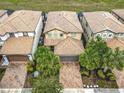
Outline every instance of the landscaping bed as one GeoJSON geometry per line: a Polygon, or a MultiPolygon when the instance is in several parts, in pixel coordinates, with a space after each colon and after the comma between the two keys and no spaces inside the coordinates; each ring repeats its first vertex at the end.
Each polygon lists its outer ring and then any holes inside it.
{"type": "Polygon", "coordinates": [[[88,76],[82,75],[82,77],[83,85],[87,86],[88,84],[89,88],[92,84],[92,86],[97,85],[98,85],[98,88],[118,88],[118,86],[115,80],[112,80],[102,79],[97,76],[97,74],[91,73],[90,76],[88,76]]]}

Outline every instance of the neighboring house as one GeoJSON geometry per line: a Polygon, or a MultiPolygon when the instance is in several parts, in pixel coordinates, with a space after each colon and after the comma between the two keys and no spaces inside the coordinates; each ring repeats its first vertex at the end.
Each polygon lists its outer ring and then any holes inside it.
{"type": "MultiPolygon", "coordinates": [[[[116,50],[114,49],[118,48],[122,51],[123,50],[124,52],[124,40],[116,38],[114,38],[112,39],[107,41],[108,48],[109,47],[113,49],[111,50],[116,50]]],[[[124,70],[120,70],[122,71],[115,69],[113,69],[113,72],[116,77],[116,81],[118,85],[119,88],[123,88],[124,86],[124,70]]]]}
{"type": "Polygon", "coordinates": [[[86,39],[86,41],[89,39],[94,38],[94,40],[97,36],[101,37],[106,40],[113,38],[113,37],[124,38],[124,25],[119,21],[111,14],[108,12],[103,11],[100,11],[96,12],[85,12],[84,11],[83,16],[80,17],[80,20],[84,29],[84,35],[86,39]]]}
{"type": "Polygon", "coordinates": [[[113,9],[111,13],[113,14],[111,15],[114,15],[118,20],[124,24],[124,9],[113,9]]]}
{"type": "Polygon", "coordinates": [[[8,15],[7,10],[0,10],[0,24],[5,20],[6,20],[7,17],[8,19],[8,15]]]}
{"type": "Polygon", "coordinates": [[[124,50],[124,40],[120,39],[119,39],[115,37],[115,38],[108,40],[107,43],[108,47],[112,48],[114,50],[117,48],[121,49],[119,50],[124,50]]]}
{"type": "Polygon", "coordinates": [[[3,59],[3,62],[5,62],[5,60],[11,61],[11,59],[16,61],[17,59],[20,60],[28,60],[26,59],[32,60],[32,58],[37,48],[39,41],[39,40],[41,37],[41,36],[43,25],[42,23],[43,19],[41,14],[43,13],[39,11],[21,10],[17,10],[19,11],[16,11],[12,14],[1,24],[0,25],[0,44],[2,48],[1,49],[0,53],[3,59]]]}
{"type": "Polygon", "coordinates": [[[19,62],[21,61],[24,62],[22,61],[26,62],[30,60],[32,60],[32,56],[33,46],[32,47],[34,39],[33,37],[17,37],[19,38],[13,37],[11,37],[8,39],[7,40],[2,47],[0,51],[0,55],[2,56],[2,61],[6,63],[13,62],[19,62]]]}
{"type": "Polygon", "coordinates": [[[67,38],[68,36],[74,38],[78,40],[81,40],[82,35],[83,31],[78,18],[76,12],[66,11],[57,11],[53,12],[49,12],[47,16],[48,17],[47,19],[45,29],[44,27],[44,32],[43,32],[45,35],[44,41],[44,45],[49,46],[53,46],[57,45],[60,41],[67,38]]]}
{"type": "Polygon", "coordinates": [[[44,45],[49,46],[54,50],[54,53],[60,56],[62,62],[63,61],[78,61],[79,57],[79,56],[83,51],[84,47],[83,49],[82,39],[81,41],[82,38],[83,30],[80,23],[77,15],[76,12],[66,11],[58,11],[54,12],[49,12],[47,16],[48,16],[46,23],[46,25],[43,33],[45,34],[44,43],[44,45]]]}

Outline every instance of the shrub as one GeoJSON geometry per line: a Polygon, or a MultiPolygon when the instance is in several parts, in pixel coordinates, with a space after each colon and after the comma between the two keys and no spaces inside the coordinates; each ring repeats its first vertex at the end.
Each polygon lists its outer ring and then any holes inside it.
{"type": "Polygon", "coordinates": [[[27,71],[31,73],[33,72],[33,64],[34,63],[30,62],[25,66],[27,67],[27,71]]]}
{"type": "Polygon", "coordinates": [[[98,70],[97,75],[100,77],[98,78],[105,79],[105,76],[102,70],[98,70]]]}
{"type": "Polygon", "coordinates": [[[90,76],[90,71],[89,71],[85,69],[86,70],[81,70],[81,75],[88,76],[90,76]]]}
{"type": "Polygon", "coordinates": [[[109,80],[113,81],[117,79],[116,78],[113,73],[107,73],[106,75],[109,79],[109,80]]]}

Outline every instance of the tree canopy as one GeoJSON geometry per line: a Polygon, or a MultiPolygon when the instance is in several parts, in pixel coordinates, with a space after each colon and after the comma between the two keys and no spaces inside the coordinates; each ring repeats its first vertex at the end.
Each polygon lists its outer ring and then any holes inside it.
{"type": "Polygon", "coordinates": [[[55,55],[51,50],[49,47],[44,46],[40,46],[40,48],[39,46],[34,56],[34,58],[33,62],[30,62],[28,66],[29,71],[35,72],[33,71],[39,71],[40,73],[40,75],[32,80],[33,81],[32,85],[33,83],[33,93],[60,93],[60,92],[62,88],[61,84],[59,82],[59,77],[60,61],[59,56],[55,55]]]}
{"type": "Polygon", "coordinates": [[[98,36],[96,40],[94,40],[92,39],[87,45],[85,51],[85,52],[80,55],[80,62],[81,66],[82,66],[89,70],[93,70],[101,68],[106,69],[106,68],[109,69],[107,68],[111,69],[115,68],[119,69],[120,68],[122,69],[124,66],[124,51],[119,51],[121,50],[117,49],[114,51],[110,48],[108,47],[106,42],[100,38],[98,36]]]}
{"type": "Polygon", "coordinates": [[[55,55],[50,49],[49,47],[41,46],[43,47],[38,47],[38,48],[35,54],[34,59],[36,63],[36,70],[41,71],[43,75],[47,77],[52,75],[56,75],[59,73],[60,65],[59,61],[60,62],[59,56],[55,55]]]}

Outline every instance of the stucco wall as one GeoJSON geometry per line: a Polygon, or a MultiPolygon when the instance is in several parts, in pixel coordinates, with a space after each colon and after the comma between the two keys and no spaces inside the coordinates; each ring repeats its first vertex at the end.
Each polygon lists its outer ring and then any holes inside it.
{"type": "Polygon", "coordinates": [[[82,33],[65,33],[61,31],[57,30],[53,30],[45,34],[45,38],[48,39],[64,39],[68,37],[69,36],[76,39],[81,40],[82,33]],[[63,36],[60,35],[63,34],[63,36]],[[74,34],[74,35],[73,36],[73,34],[74,34]]]}
{"type": "Polygon", "coordinates": [[[84,29],[84,34],[86,41],[87,41],[92,38],[91,35],[92,35],[92,31],[85,18],[86,17],[82,17],[82,22],[81,20],[82,24],[82,25],[84,29]]]}
{"type": "Polygon", "coordinates": [[[42,31],[43,24],[42,23],[42,16],[41,16],[35,31],[35,35],[32,49],[32,56],[34,56],[34,54],[37,48],[38,44],[42,31]]]}
{"type": "Polygon", "coordinates": [[[0,23],[2,23],[7,17],[8,19],[8,14],[6,13],[1,17],[0,18],[0,23]]]}

